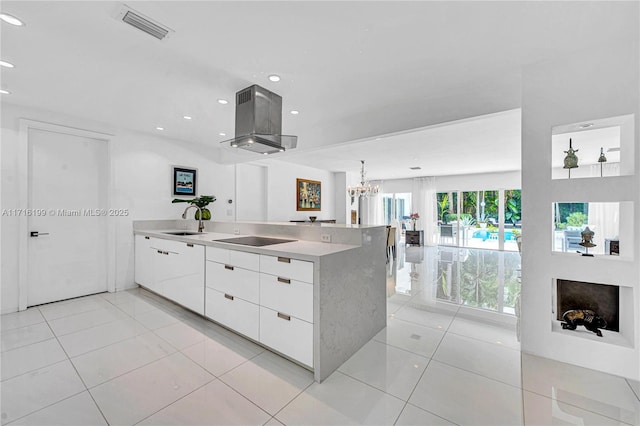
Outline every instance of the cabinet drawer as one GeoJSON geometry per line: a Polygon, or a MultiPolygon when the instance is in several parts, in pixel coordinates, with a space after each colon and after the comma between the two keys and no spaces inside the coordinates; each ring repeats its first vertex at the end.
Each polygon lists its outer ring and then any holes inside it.
{"type": "Polygon", "coordinates": [[[277,311],[284,312],[290,315],[309,322],[313,322],[313,285],[308,283],[277,276],[261,273],[260,276],[260,305],[277,311]]]}
{"type": "Polygon", "coordinates": [[[258,340],[259,336],[259,306],[241,299],[207,287],[206,292],[206,297],[205,316],[214,320],[254,340],[258,340]]]}
{"type": "Polygon", "coordinates": [[[206,268],[206,286],[224,293],[230,294],[250,302],[259,303],[259,273],[232,265],[208,261],[206,268]]]}
{"type": "Polygon", "coordinates": [[[260,272],[309,283],[313,283],[313,262],[297,260],[284,257],[280,257],[265,255],[260,255],[260,272]]]}
{"type": "Polygon", "coordinates": [[[206,256],[207,260],[239,267],[250,270],[259,271],[259,256],[258,254],[239,251],[235,250],[223,249],[215,247],[207,247],[206,252],[206,256]]]}
{"type": "Polygon", "coordinates": [[[264,307],[260,307],[260,342],[283,354],[288,356],[310,367],[313,367],[313,324],[303,321],[284,313],[275,311],[264,307]]]}

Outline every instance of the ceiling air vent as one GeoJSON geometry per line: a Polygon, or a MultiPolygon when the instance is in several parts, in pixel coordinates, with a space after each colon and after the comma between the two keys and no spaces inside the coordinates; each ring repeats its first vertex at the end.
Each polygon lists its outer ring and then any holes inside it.
{"type": "Polygon", "coordinates": [[[410,167],[410,170],[421,170],[421,167],[419,166],[413,166],[415,167],[410,167]]]}
{"type": "Polygon", "coordinates": [[[117,15],[117,19],[122,21],[132,26],[137,29],[146,33],[159,40],[163,40],[170,36],[173,32],[171,29],[147,17],[125,5],[123,5],[117,15]]]}

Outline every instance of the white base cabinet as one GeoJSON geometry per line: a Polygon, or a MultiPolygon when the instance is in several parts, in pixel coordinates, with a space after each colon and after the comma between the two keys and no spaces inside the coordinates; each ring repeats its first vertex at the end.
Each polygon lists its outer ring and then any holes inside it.
{"type": "Polygon", "coordinates": [[[141,236],[137,234],[135,242],[136,261],[135,282],[197,313],[204,315],[205,261],[205,246],[182,242],[141,236]]]}
{"type": "Polygon", "coordinates": [[[261,306],[260,309],[260,342],[267,346],[308,366],[313,368],[313,324],[299,319],[287,314],[280,312],[261,306]]]}
{"type": "Polygon", "coordinates": [[[235,296],[230,295],[211,288],[207,288],[206,295],[206,316],[256,341],[259,339],[259,306],[235,296]]]}

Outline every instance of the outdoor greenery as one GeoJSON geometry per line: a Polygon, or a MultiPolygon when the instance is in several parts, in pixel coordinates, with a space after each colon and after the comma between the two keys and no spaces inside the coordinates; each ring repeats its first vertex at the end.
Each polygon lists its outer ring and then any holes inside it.
{"type": "Polygon", "coordinates": [[[587,223],[587,215],[581,212],[573,212],[567,217],[567,221],[566,222],[567,226],[580,227],[585,224],[587,223]]]}

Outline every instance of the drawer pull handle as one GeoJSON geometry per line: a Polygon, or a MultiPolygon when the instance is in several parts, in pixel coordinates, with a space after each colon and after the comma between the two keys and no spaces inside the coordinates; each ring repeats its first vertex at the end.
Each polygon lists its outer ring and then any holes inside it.
{"type": "Polygon", "coordinates": [[[234,300],[234,296],[232,296],[228,294],[225,293],[224,296],[225,298],[233,301],[234,300]]]}
{"type": "Polygon", "coordinates": [[[277,315],[280,318],[289,321],[291,320],[291,317],[288,315],[278,312],[277,315]]]}
{"type": "Polygon", "coordinates": [[[283,257],[279,257],[277,258],[278,262],[289,263],[291,262],[291,259],[289,258],[283,257]]]}
{"type": "Polygon", "coordinates": [[[162,253],[165,255],[169,255],[169,252],[163,251],[162,253]]]}
{"type": "Polygon", "coordinates": [[[187,243],[187,247],[194,247],[194,245],[190,243],[187,243]]]}
{"type": "Polygon", "coordinates": [[[225,269],[233,271],[234,269],[234,267],[230,265],[225,265],[224,267],[225,269]]]}
{"type": "Polygon", "coordinates": [[[144,239],[149,240],[150,238],[151,237],[145,236],[144,239]]]}
{"type": "Polygon", "coordinates": [[[288,284],[292,283],[291,282],[291,280],[286,278],[279,277],[277,278],[278,282],[288,284]]]}
{"type": "Polygon", "coordinates": [[[160,250],[157,250],[157,253],[162,254],[164,253],[160,250]]]}

